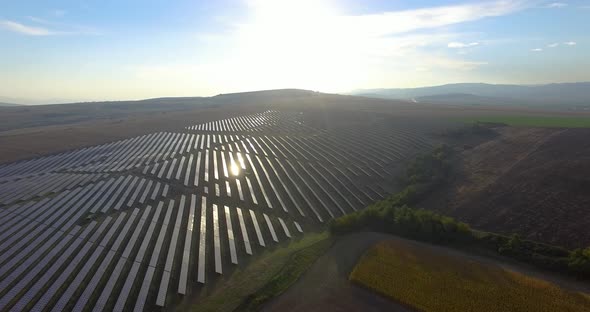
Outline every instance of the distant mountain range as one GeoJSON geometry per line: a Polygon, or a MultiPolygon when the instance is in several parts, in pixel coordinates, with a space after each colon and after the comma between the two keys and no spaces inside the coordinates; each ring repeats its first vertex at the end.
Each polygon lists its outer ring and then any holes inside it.
{"type": "Polygon", "coordinates": [[[579,83],[561,83],[541,85],[504,85],[477,83],[462,83],[437,86],[416,88],[374,89],[367,89],[357,90],[350,93],[352,95],[389,99],[398,99],[419,102],[470,105],[512,105],[541,106],[566,108],[590,108],[590,82],[581,82],[579,83]]]}
{"type": "Polygon", "coordinates": [[[0,102],[0,106],[4,107],[11,106],[20,106],[21,104],[8,103],[0,102]]]}

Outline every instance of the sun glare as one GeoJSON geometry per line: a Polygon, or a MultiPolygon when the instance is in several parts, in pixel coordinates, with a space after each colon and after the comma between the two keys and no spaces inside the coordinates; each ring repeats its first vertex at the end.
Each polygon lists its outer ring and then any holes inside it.
{"type": "Polygon", "coordinates": [[[253,83],[266,86],[271,85],[278,87],[282,85],[296,86],[305,88],[332,91],[346,89],[358,83],[358,76],[351,72],[351,66],[354,62],[347,38],[339,25],[339,11],[335,6],[323,1],[251,1],[252,15],[248,23],[239,24],[240,58],[249,62],[249,70],[253,83]]]}
{"type": "Polygon", "coordinates": [[[230,166],[230,170],[232,174],[232,175],[237,176],[239,175],[240,171],[240,169],[238,165],[234,162],[232,162],[232,164],[230,166]]]}

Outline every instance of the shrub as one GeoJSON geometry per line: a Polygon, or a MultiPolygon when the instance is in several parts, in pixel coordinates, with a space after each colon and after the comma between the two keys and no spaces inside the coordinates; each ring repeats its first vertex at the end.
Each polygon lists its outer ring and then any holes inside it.
{"type": "Polygon", "coordinates": [[[568,258],[567,264],[570,270],[574,273],[586,276],[590,276],[590,247],[583,249],[577,249],[571,252],[568,258]]]}

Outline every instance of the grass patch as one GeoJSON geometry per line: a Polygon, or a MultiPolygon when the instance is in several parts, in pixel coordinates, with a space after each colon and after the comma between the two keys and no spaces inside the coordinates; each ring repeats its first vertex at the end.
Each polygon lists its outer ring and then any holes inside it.
{"type": "Polygon", "coordinates": [[[331,240],[325,239],[292,254],[281,270],[265,285],[245,300],[236,310],[241,311],[259,311],[263,304],[282,293],[298,280],[301,275],[331,246],[331,240]]]}
{"type": "Polygon", "coordinates": [[[246,266],[242,268],[238,268],[228,277],[222,276],[214,289],[204,289],[199,298],[195,298],[194,303],[183,303],[178,310],[183,311],[189,310],[198,311],[233,311],[247,302],[255,299],[260,302],[260,298],[264,296],[268,299],[272,295],[276,296],[286,289],[308,266],[304,265],[310,264],[325,251],[332,241],[326,231],[321,233],[306,233],[301,240],[291,242],[288,246],[263,253],[246,266]],[[301,253],[306,256],[294,256],[301,253]]]}
{"type": "Polygon", "coordinates": [[[544,127],[565,128],[586,128],[590,127],[590,117],[576,117],[554,116],[482,116],[478,117],[473,117],[461,119],[463,121],[469,123],[477,122],[486,123],[504,124],[512,126],[544,127]]]}
{"type": "Polygon", "coordinates": [[[443,254],[399,241],[386,241],[379,243],[367,251],[353,270],[350,276],[351,281],[382,294],[396,301],[421,311],[539,311],[590,311],[590,297],[586,294],[567,291],[551,283],[495,266],[481,263],[456,256],[443,254]]]}

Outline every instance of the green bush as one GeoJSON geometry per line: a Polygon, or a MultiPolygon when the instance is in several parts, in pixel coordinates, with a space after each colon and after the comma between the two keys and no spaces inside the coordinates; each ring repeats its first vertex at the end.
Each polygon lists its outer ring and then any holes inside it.
{"type": "Polygon", "coordinates": [[[495,131],[490,128],[490,126],[504,126],[507,124],[499,123],[489,123],[473,122],[462,127],[458,128],[451,129],[444,132],[442,134],[447,137],[458,139],[469,136],[493,136],[497,134],[495,131]]]}
{"type": "Polygon", "coordinates": [[[427,241],[443,241],[456,240],[460,238],[471,237],[470,229],[467,225],[427,210],[409,208],[408,206],[417,202],[426,194],[439,184],[446,180],[449,175],[451,150],[448,146],[444,145],[434,149],[431,153],[419,156],[408,165],[403,181],[405,188],[400,192],[390,196],[383,200],[375,203],[360,211],[344,216],[332,221],[329,228],[333,234],[342,234],[365,229],[369,230],[386,232],[427,241]]]}
{"type": "Polygon", "coordinates": [[[419,156],[410,163],[407,168],[403,180],[406,186],[413,186],[417,188],[423,188],[428,189],[444,181],[448,176],[450,168],[450,163],[451,149],[445,144],[434,149],[431,153],[419,156]]]}
{"type": "Polygon", "coordinates": [[[577,249],[571,252],[568,258],[567,264],[570,270],[575,273],[587,276],[590,276],[590,247],[583,249],[577,249]]]}
{"type": "Polygon", "coordinates": [[[437,214],[431,211],[420,209],[414,209],[407,206],[398,207],[388,206],[379,208],[378,206],[371,206],[363,210],[335,219],[330,225],[330,229],[333,234],[343,234],[363,230],[369,230],[389,233],[420,240],[435,242],[449,242],[463,240],[472,238],[471,231],[469,227],[464,223],[458,222],[451,218],[437,214]]]}

